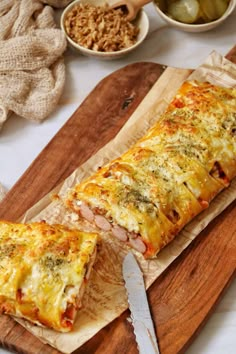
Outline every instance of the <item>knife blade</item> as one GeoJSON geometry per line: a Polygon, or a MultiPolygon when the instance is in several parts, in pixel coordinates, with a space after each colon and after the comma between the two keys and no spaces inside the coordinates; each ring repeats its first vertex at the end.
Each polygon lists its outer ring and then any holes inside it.
{"type": "Polygon", "coordinates": [[[129,252],[125,257],[123,263],[123,277],[125,281],[125,286],[127,291],[129,306],[131,313],[131,318],[134,331],[140,354],[160,354],[158,347],[156,336],[147,298],[145,286],[142,272],[133,254],[134,253],[129,252]]]}

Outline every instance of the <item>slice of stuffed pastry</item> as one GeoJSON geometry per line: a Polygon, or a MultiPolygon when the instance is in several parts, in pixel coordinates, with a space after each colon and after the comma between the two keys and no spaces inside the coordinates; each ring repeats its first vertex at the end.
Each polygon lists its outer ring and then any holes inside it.
{"type": "Polygon", "coordinates": [[[210,201],[223,189],[228,186],[231,180],[236,174],[236,90],[218,87],[207,83],[199,83],[194,81],[184,83],[164,113],[153,127],[149,130],[145,136],[120,157],[101,168],[93,175],[81,183],[76,185],[69,193],[65,201],[66,205],[81,216],[101,229],[110,232],[117,238],[133,247],[147,258],[155,257],[158,252],[173,239],[184,226],[209,205],[210,201]]]}
{"type": "Polygon", "coordinates": [[[61,225],[50,225],[44,222],[24,224],[0,221],[0,312],[26,319],[36,324],[48,327],[63,332],[71,331],[78,310],[82,304],[82,297],[96,254],[97,233],[85,233],[77,230],[73,230],[61,225]]]}

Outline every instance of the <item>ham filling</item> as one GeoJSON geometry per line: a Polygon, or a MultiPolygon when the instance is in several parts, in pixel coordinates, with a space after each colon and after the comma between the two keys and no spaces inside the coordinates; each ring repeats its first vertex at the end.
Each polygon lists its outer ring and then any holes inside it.
{"type": "Polygon", "coordinates": [[[111,231],[112,234],[119,240],[124,242],[128,242],[130,245],[132,247],[141,253],[145,253],[147,248],[145,244],[141,238],[137,233],[133,232],[129,232],[122,227],[118,225],[114,225],[103,215],[96,213],[94,213],[90,207],[84,202],[80,202],[82,203],[79,203],[79,212],[81,216],[89,222],[92,223],[94,222],[97,227],[104,231],[111,231]]]}
{"type": "Polygon", "coordinates": [[[210,174],[211,176],[217,179],[220,179],[227,187],[229,183],[229,180],[226,175],[221,166],[219,162],[216,161],[214,164],[213,168],[211,169],[210,174]]]}
{"type": "MultiPolygon", "coordinates": [[[[67,301],[67,305],[65,310],[62,314],[61,317],[61,321],[65,327],[72,328],[78,309],[81,308],[82,304],[82,300],[85,289],[85,286],[90,276],[91,271],[95,260],[97,251],[96,248],[95,249],[92,255],[91,255],[89,263],[87,265],[87,269],[84,276],[84,281],[83,281],[79,290],[79,294],[76,296],[76,300],[75,303],[71,303],[71,299],[67,301]]],[[[73,287],[72,285],[68,285],[65,289],[65,292],[69,292],[71,287],[73,287]]]]}

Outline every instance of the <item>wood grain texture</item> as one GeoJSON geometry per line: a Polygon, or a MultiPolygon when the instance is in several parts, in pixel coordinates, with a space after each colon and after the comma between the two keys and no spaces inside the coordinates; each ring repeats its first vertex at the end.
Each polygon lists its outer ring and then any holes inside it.
{"type": "MultiPolygon", "coordinates": [[[[25,211],[71,173],[78,166],[93,154],[116,134],[130,116],[165,68],[153,63],[136,63],[119,70],[106,78],[98,85],[33,163],[8,194],[0,206],[0,218],[14,220],[21,216],[25,211]]],[[[236,202],[214,220],[168,268],[158,279],[148,291],[148,296],[155,325],[160,348],[162,354],[174,354],[183,352],[188,346],[202,327],[229,284],[235,275],[236,263],[235,257],[236,251],[236,202]]],[[[75,352],[79,354],[112,354],[117,353],[128,354],[138,354],[131,323],[127,320],[130,311],[126,311],[75,352]]],[[[54,349],[43,344],[10,318],[6,316],[0,316],[0,340],[2,345],[20,353],[29,354],[55,354],[59,352],[54,349]]],[[[229,59],[236,62],[236,47],[228,55],[229,59]]]]}
{"type": "MultiPolygon", "coordinates": [[[[76,168],[107,143],[115,136],[137,107],[166,68],[156,63],[139,62],[129,65],[115,72],[104,79],[99,83],[80,106],[39,155],[9,192],[0,204],[0,219],[17,220],[27,210],[73,172],[76,168]]],[[[6,316],[0,316],[0,345],[14,351],[27,354],[54,354],[59,352],[49,346],[45,345],[13,320],[6,316]]]]}
{"type": "Polygon", "coordinates": [[[235,63],[236,63],[236,44],[229,52],[226,56],[227,59],[235,63]]]}
{"type": "Polygon", "coordinates": [[[165,69],[165,67],[161,65],[153,63],[143,63],[139,63],[131,64],[115,72],[100,82],[65,124],[39,155],[9,192],[4,200],[0,205],[0,219],[5,218],[9,220],[15,220],[19,217],[46,194],[71,174],[74,170],[113,138],[128,119],[157,80],[165,69]]]}
{"type": "MultiPolygon", "coordinates": [[[[184,352],[203,326],[230,283],[235,276],[236,260],[235,256],[236,252],[236,201],[208,226],[168,268],[148,290],[148,297],[159,343],[161,354],[175,354],[184,352]]],[[[126,311],[123,315],[101,331],[75,353],[82,354],[88,354],[92,353],[103,354],[106,347],[110,349],[106,353],[138,354],[132,327],[126,319],[130,312],[126,311]]]]}

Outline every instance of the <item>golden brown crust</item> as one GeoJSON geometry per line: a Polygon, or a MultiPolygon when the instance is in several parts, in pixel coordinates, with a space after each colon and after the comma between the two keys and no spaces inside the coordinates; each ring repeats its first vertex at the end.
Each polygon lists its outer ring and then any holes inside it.
{"type": "Polygon", "coordinates": [[[70,331],[72,328],[76,313],[82,302],[77,300],[80,298],[80,288],[84,286],[84,281],[87,267],[91,266],[94,259],[94,254],[96,249],[97,235],[93,233],[86,233],[76,230],[72,230],[65,226],[61,225],[50,225],[44,222],[26,224],[12,223],[5,221],[0,221],[0,312],[10,314],[14,316],[25,318],[35,323],[42,325],[61,331],[70,331]],[[68,310],[74,308],[74,316],[67,318],[68,310]]]}
{"type": "Polygon", "coordinates": [[[236,125],[236,90],[217,87],[208,83],[199,83],[194,81],[184,83],[160,119],[147,133],[144,137],[120,157],[109,163],[83,182],[75,186],[69,194],[66,200],[67,205],[82,216],[90,219],[102,228],[101,218],[96,222],[96,215],[102,215],[110,222],[111,230],[118,225],[127,231],[127,241],[147,257],[153,257],[167,244],[172,240],[183,227],[199,213],[207,207],[212,199],[224,188],[225,188],[236,174],[236,143],[235,139],[236,125]],[[94,218],[90,216],[90,211],[94,213],[94,218]]]}

